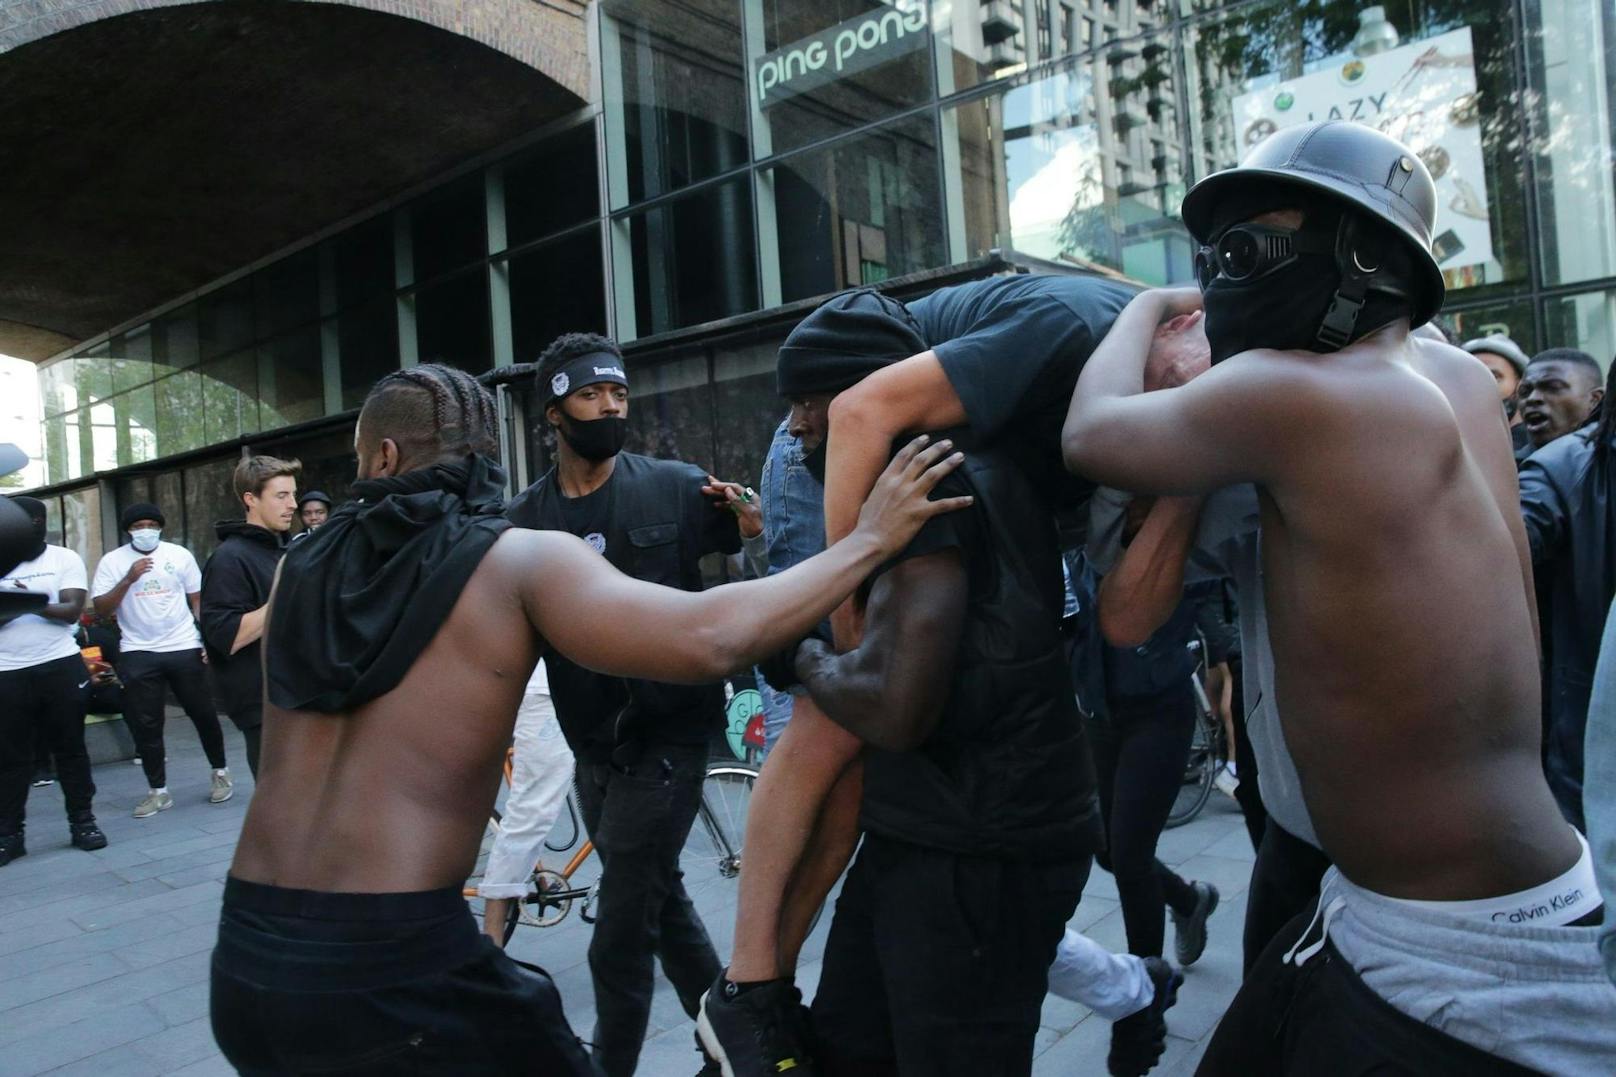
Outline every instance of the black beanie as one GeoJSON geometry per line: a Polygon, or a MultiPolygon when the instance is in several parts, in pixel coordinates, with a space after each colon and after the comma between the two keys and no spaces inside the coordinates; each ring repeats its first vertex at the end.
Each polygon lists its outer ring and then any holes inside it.
{"type": "Polygon", "coordinates": [[[918,322],[902,303],[873,289],[865,288],[836,295],[807,316],[788,336],[778,352],[777,389],[782,397],[796,398],[813,393],[842,391],[878,369],[927,350],[918,322]]]}
{"type": "Polygon", "coordinates": [[[25,495],[9,495],[9,500],[27,513],[30,518],[36,521],[47,519],[47,509],[45,503],[35,498],[25,495]]]}
{"type": "Polygon", "coordinates": [[[127,532],[135,521],[146,519],[156,520],[160,527],[166,526],[166,520],[157,505],[150,503],[135,503],[124,509],[120,516],[120,529],[127,532]]]}

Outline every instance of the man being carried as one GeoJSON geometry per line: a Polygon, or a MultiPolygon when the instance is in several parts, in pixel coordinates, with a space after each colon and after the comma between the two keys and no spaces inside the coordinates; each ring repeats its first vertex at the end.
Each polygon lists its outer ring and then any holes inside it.
{"type": "Polygon", "coordinates": [[[214,1032],[229,1062],[245,1072],[397,1073],[404,1072],[585,1074],[592,1070],[548,978],[516,965],[479,932],[461,895],[493,803],[518,701],[537,658],[550,649],[617,677],[711,681],[798,639],[866,576],[907,544],[927,518],[963,504],[926,495],[959,460],[946,443],[906,448],[883,476],[850,539],[787,574],[700,594],[631,581],[571,535],[515,529],[501,516],[503,474],[491,460],[497,426],[491,397],[463,372],[427,364],[389,376],[372,391],[356,424],[357,498],[287,553],[270,605],[265,632],[266,715],[261,775],[227,883],[210,992],[214,1032]]]}
{"type": "Polygon", "coordinates": [[[1616,993],[1602,977],[1592,936],[1599,903],[1584,842],[1560,817],[1538,765],[1538,675],[1532,650],[1529,572],[1507,436],[1490,374],[1461,351],[1409,337],[1441,305],[1442,281],[1429,249],[1436,194],[1425,167],[1399,143],[1355,123],[1305,123],[1272,136],[1240,167],[1204,180],[1185,200],[1184,221],[1204,245],[1197,260],[1215,369],[1177,389],[1144,394],[1142,331],[1202,305],[1195,292],[1149,292],[1132,302],[1079,380],[1064,435],[1067,466],[1122,489],[1188,495],[1246,481],[1258,486],[1278,707],[1313,823],[1336,867],[1325,874],[1318,906],[1322,928],[1297,918],[1257,962],[1202,1062],[1203,1073],[1358,1072],[1393,1066],[1419,1072],[1594,1072],[1616,1052],[1616,993]]]}

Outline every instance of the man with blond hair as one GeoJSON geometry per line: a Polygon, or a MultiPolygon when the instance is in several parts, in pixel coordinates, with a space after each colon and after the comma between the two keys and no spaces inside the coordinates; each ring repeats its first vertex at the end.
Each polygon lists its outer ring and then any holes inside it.
{"type": "Polygon", "coordinates": [[[243,458],[235,470],[232,484],[244,511],[244,520],[219,522],[216,529],[220,543],[203,569],[200,620],[203,639],[227,713],[243,735],[249,769],[257,777],[262,716],[262,678],[259,641],[263,632],[265,613],[274,575],[297,511],[296,488],[301,462],[260,455],[243,458]]]}

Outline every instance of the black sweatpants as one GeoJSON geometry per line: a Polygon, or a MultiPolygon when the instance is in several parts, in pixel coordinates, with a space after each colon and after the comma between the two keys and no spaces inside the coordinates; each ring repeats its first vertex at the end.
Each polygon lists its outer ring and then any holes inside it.
{"type": "Polygon", "coordinates": [[[80,656],[76,654],[14,671],[0,672],[0,836],[19,834],[23,830],[28,794],[34,770],[37,737],[42,733],[56,767],[69,821],[90,817],[95,790],[84,735],[86,666],[80,656]]]}
{"type": "Polygon", "coordinates": [[[1330,944],[1300,968],[1283,963],[1284,953],[1313,925],[1314,902],[1280,931],[1261,954],[1215,1032],[1196,1074],[1208,1077],[1248,1077],[1255,1074],[1306,1074],[1310,1077],[1354,1077],[1371,1074],[1381,1077],[1516,1077],[1534,1072],[1486,1053],[1403,1014],[1373,992],[1330,944]]]}
{"type": "Polygon", "coordinates": [[[1097,858],[1116,880],[1130,953],[1142,957],[1161,957],[1165,933],[1165,912],[1167,905],[1183,916],[1193,912],[1197,898],[1191,885],[1155,858],[1157,843],[1184,779],[1195,722],[1192,688],[1187,684],[1155,696],[1110,700],[1110,720],[1089,720],[1086,725],[1095,764],[1108,848],[1097,858]]]}
{"type": "Polygon", "coordinates": [[[267,886],[229,878],[226,882],[218,942],[212,959],[210,1009],[213,1033],[228,1062],[247,1077],[314,1074],[390,1077],[400,1074],[452,1074],[476,1077],[526,1073],[573,1077],[591,1077],[597,1073],[566,1020],[554,984],[542,970],[514,962],[479,931],[458,888],[411,893],[323,893],[267,886]]]}
{"type": "Polygon", "coordinates": [[[1008,1077],[1029,1074],[1050,965],[1066,924],[1076,907],[1091,868],[1090,859],[1040,864],[956,854],[866,833],[837,901],[812,1014],[824,1077],[908,1074],[1008,1077]]]}
{"type": "Polygon", "coordinates": [[[156,789],[167,785],[164,738],[166,688],[170,688],[194,725],[208,761],[215,770],[227,766],[221,726],[206,677],[201,648],[172,652],[122,651],[116,671],[124,685],[125,717],[136,745],[149,786],[156,789]]]}
{"type": "Polygon", "coordinates": [[[587,954],[594,987],[597,1020],[593,1036],[595,1059],[607,1077],[626,1077],[635,1070],[646,1033],[654,987],[654,964],[658,957],[688,1016],[696,1016],[701,996],[717,978],[722,967],[705,928],[684,888],[679,859],[699,808],[708,755],[706,745],[645,744],[633,765],[579,762],[577,773],[578,805],[602,866],[596,924],[587,954]]]}
{"type": "Polygon", "coordinates": [[[1252,872],[1244,930],[1244,971],[1247,976],[1272,939],[1298,915],[1311,906],[1317,898],[1323,874],[1331,864],[1329,857],[1322,851],[1285,830],[1269,817],[1265,826],[1252,872]]]}

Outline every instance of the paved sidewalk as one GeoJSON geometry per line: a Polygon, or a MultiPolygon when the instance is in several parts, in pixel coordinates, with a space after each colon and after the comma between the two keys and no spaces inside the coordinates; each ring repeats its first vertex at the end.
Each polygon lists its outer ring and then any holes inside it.
{"type": "MultiPolygon", "coordinates": [[[[237,796],[221,806],[207,803],[209,772],[188,720],[169,720],[169,774],[176,807],[145,821],[129,817],[146,790],[140,769],[127,762],[96,767],[98,817],[111,842],[105,851],[86,853],[70,848],[57,786],[31,790],[28,856],[0,869],[0,1077],[52,1074],[103,1077],[193,1077],[232,1073],[214,1047],[207,1016],[207,977],[222,885],[252,788],[239,735],[225,722],[237,796]]],[[[1216,792],[1200,819],[1163,835],[1159,857],[1188,877],[1209,880],[1223,892],[1205,955],[1192,969],[1169,1020],[1172,1035],[1158,1075],[1189,1075],[1240,980],[1240,938],[1253,853],[1233,803],[1216,792]]],[[[591,929],[573,914],[552,929],[520,928],[512,943],[512,955],[543,965],[555,976],[574,1028],[587,1037],[593,1024],[593,997],[585,958],[591,929]]],[[[1052,996],[1045,1003],[1034,1073],[1042,1077],[1103,1074],[1110,1025],[1083,1008],[1052,996]]],[[[688,1077],[698,1069],[691,1022],[660,975],[640,1072],[651,1077],[688,1077]]],[[[1122,950],[1126,941],[1111,876],[1096,868],[1072,923],[1106,946],[1122,950]]],[[[729,949],[733,926],[734,883],[692,879],[692,891],[721,955],[729,949]]],[[[829,922],[826,915],[805,949],[801,986],[811,996],[829,922]]]]}

